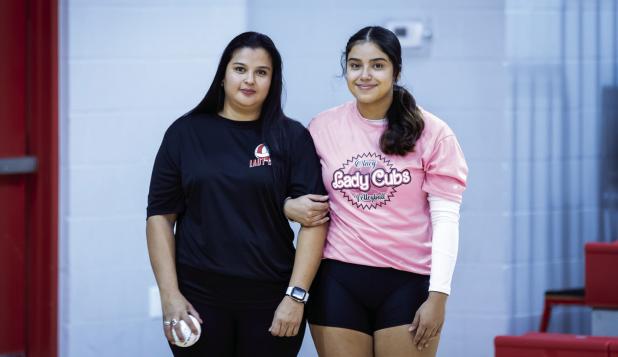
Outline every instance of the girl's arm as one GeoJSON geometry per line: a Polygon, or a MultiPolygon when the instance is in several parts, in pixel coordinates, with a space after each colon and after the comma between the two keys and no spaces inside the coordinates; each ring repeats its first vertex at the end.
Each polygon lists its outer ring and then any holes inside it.
{"type": "Polygon", "coordinates": [[[444,322],[447,297],[451,290],[451,283],[457,257],[459,237],[459,217],[460,203],[435,196],[429,195],[428,199],[430,207],[430,212],[433,233],[432,238],[432,261],[429,291],[429,298],[419,309],[409,330],[414,334],[414,341],[420,351],[427,346],[428,340],[439,336],[444,322]]]}

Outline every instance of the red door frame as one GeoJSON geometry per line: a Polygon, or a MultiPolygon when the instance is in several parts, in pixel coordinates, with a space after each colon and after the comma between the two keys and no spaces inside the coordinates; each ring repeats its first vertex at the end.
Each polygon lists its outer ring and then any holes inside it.
{"type": "MultiPolygon", "coordinates": [[[[6,353],[12,353],[25,350],[26,330],[25,312],[26,302],[25,296],[26,288],[25,274],[26,218],[26,204],[27,178],[22,174],[8,174],[12,170],[4,165],[0,174],[0,356],[6,353]]],[[[23,158],[26,154],[27,147],[26,118],[26,78],[27,18],[26,3],[21,0],[0,0],[0,159],[13,158],[23,158]]]]}
{"type": "Polygon", "coordinates": [[[27,0],[28,23],[27,42],[27,117],[30,155],[38,157],[38,171],[28,178],[28,194],[26,204],[29,212],[26,251],[26,356],[31,357],[56,357],[58,353],[58,193],[59,186],[58,141],[58,0],[27,0]]]}

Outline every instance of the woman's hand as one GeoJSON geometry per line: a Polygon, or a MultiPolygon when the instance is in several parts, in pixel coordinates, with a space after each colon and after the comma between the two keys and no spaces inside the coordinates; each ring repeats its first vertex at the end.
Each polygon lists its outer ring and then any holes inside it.
{"type": "Polygon", "coordinates": [[[179,337],[183,336],[181,331],[179,322],[182,320],[190,327],[193,334],[198,334],[197,326],[194,325],[188,315],[195,317],[202,325],[204,321],[200,318],[199,314],[179,291],[176,291],[168,294],[162,294],[162,303],[164,331],[166,337],[171,344],[174,344],[174,339],[172,335],[172,328],[176,329],[176,335],[179,337]]]}
{"type": "Polygon", "coordinates": [[[325,223],[329,220],[328,214],[329,210],[328,199],[328,195],[320,195],[308,194],[294,199],[287,199],[284,205],[284,212],[287,218],[297,222],[306,227],[318,226],[325,223]]]}
{"type": "Polygon", "coordinates": [[[420,306],[415,315],[413,322],[409,329],[412,334],[412,337],[416,346],[419,351],[428,347],[429,340],[438,337],[441,331],[444,322],[446,301],[448,295],[433,291],[429,293],[429,298],[420,306]]]}
{"type": "Polygon", "coordinates": [[[291,337],[297,335],[301,325],[304,309],[304,303],[295,301],[290,297],[286,295],[276,310],[274,316],[271,326],[269,329],[270,333],[274,336],[283,337],[291,337]]]}

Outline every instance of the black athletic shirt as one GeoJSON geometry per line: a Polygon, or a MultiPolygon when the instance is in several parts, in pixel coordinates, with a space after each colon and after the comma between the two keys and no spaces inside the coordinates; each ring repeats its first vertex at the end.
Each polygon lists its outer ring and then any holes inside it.
{"type": "Polygon", "coordinates": [[[291,274],[294,258],[293,233],[282,211],[283,198],[299,196],[310,193],[326,194],[322,183],[320,164],[310,134],[302,124],[292,120],[286,120],[284,140],[287,141],[289,163],[280,189],[276,190],[269,153],[263,141],[261,120],[247,122],[230,120],[217,115],[200,115],[185,116],[175,121],[166,132],[154,163],[148,198],[147,216],[176,213],[178,217],[175,234],[176,263],[209,272],[269,282],[287,283],[291,274]]]}

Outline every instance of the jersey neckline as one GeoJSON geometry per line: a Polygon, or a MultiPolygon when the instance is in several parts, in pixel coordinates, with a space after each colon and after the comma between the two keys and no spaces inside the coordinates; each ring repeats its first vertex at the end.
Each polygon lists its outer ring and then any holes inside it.
{"type": "Polygon", "coordinates": [[[371,119],[363,117],[358,108],[356,101],[352,101],[348,103],[351,107],[354,119],[356,121],[362,124],[366,128],[371,128],[373,131],[377,128],[382,128],[386,127],[388,122],[386,118],[382,119],[371,119]]]}
{"type": "Polygon", "coordinates": [[[227,118],[217,113],[213,115],[215,119],[219,120],[224,123],[228,126],[239,128],[244,128],[251,129],[260,128],[262,123],[261,117],[255,120],[244,121],[227,118]]]}

